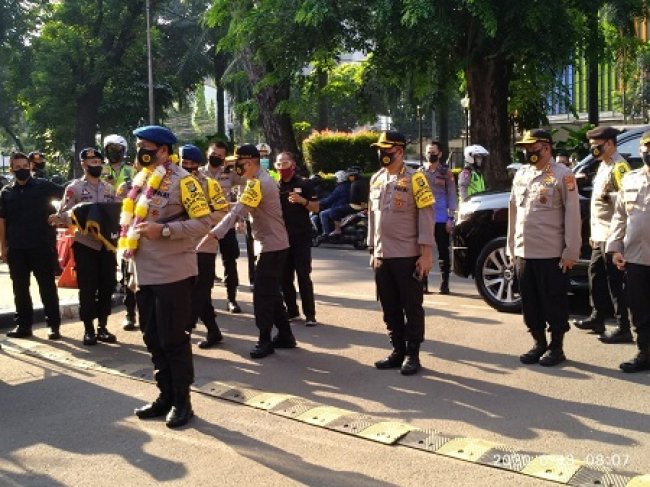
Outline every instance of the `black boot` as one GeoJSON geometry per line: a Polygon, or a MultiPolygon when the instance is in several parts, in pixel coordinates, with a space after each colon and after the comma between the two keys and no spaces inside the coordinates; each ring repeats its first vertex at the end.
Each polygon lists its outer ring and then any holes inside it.
{"type": "Polygon", "coordinates": [[[25,326],[18,325],[13,329],[11,331],[7,332],[6,336],[10,338],[27,338],[33,336],[32,328],[25,326]]]}
{"type": "Polygon", "coordinates": [[[520,360],[523,364],[533,364],[538,363],[540,359],[544,354],[548,347],[545,330],[532,330],[530,331],[535,343],[532,349],[525,353],[519,356],[520,360]]]}
{"type": "Polygon", "coordinates": [[[563,346],[564,332],[559,333],[557,332],[551,332],[551,342],[546,353],[539,359],[539,364],[548,367],[557,365],[565,361],[566,357],[563,351],[563,346]]]}
{"type": "Polygon", "coordinates": [[[97,341],[97,337],[95,332],[95,328],[92,320],[85,320],[84,323],[84,329],[83,344],[88,346],[92,346],[96,345],[97,341]]]}
{"type": "Polygon", "coordinates": [[[646,370],[650,370],[650,349],[644,349],[639,351],[635,358],[629,361],[620,364],[620,368],[623,372],[628,373],[633,373],[642,371],[646,370]]]}
{"type": "Polygon", "coordinates": [[[297,342],[295,338],[290,329],[288,331],[280,332],[274,336],[272,340],[272,344],[274,348],[283,349],[289,349],[296,348],[297,342]]]}
{"type": "Polygon", "coordinates": [[[598,338],[601,342],[609,344],[624,343],[634,343],[634,338],[631,332],[629,323],[625,324],[625,323],[619,325],[616,329],[610,332],[607,332],[598,338]]]}
{"type": "Polygon", "coordinates": [[[450,269],[446,262],[442,261],[439,261],[439,264],[441,272],[442,280],[440,286],[439,293],[442,295],[450,295],[449,285],[450,269]]]}
{"type": "Polygon", "coordinates": [[[605,327],[603,318],[596,314],[591,313],[593,314],[586,319],[578,320],[573,320],[572,323],[575,327],[584,330],[589,330],[596,334],[601,334],[605,332],[605,327]]]}
{"type": "Polygon", "coordinates": [[[252,358],[256,359],[263,358],[269,355],[274,353],[274,347],[273,343],[269,340],[263,340],[261,338],[249,353],[252,358]]]}
{"type": "Polygon", "coordinates": [[[58,326],[50,326],[49,329],[48,335],[48,339],[53,340],[57,340],[61,339],[60,328],[60,326],[56,325],[58,326]]]}
{"type": "Polygon", "coordinates": [[[194,415],[191,404],[189,387],[185,387],[178,391],[175,391],[172,406],[166,417],[166,426],[170,428],[177,428],[186,425],[193,416],[194,415]]]}
{"type": "Polygon", "coordinates": [[[169,385],[159,383],[158,385],[160,392],[157,398],[153,402],[134,410],[134,412],[139,419],[149,419],[159,417],[166,416],[172,407],[173,398],[171,386],[169,385]]]}
{"type": "Polygon", "coordinates": [[[98,321],[97,340],[107,343],[116,343],[116,336],[107,330],[107,317],[100,317],[98,321]]]}
{"type": "Polygon", "coordinates": [[[206,339],[198,343],[198,347],[202,349],[206,349],[210,348],[216,344],[223,341],[223,336],[216,322],[216,321],[206,326],[207,330],[207,334],[206,339]]]}
{"type": "Polygon", "coordinates": [[[401,369],[400,371],[402,375],[414,375],[420,370],[421,366],[419,358],[419,352],[420,344],[415,342],[409,342],[406,347],[406,354],[403,362],[401,365],[401,369]]]}
{"type": "Polygon", "coordinates": [[[377,369],[382,369],[400,368],[404,360],[406,349],[404,340],[396,339],[390,339],[393,345],[393,349],[390,355],[378,361],[374,364],[377,369]]]}
{"type": "Polygon", "coordinates": [[[136,320],[135,315],[131,314],[127,314],[122,324],[122,329],[125,331],[132,331],[136,329],[136,320]]]}

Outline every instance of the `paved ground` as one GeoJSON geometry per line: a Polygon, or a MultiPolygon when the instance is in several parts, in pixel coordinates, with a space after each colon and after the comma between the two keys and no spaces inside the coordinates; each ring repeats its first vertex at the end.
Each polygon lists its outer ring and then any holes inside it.
{"type": "MultiPolygon", "coordinates": [[[[497,313],[480,301],[471,281],[453,280],[451,296],[426,296],[427,340],[423,347],[423,374],[405,378],[395,371],[376,371],[371,364],[388,350],[365,253],[341,248],[315,248],[314,273],[320,326],[311,329],[296,321],[293,330],[301,346],[295,350],[281,350],[261,361],[252,361],[247,354],[255,338],[250,292],[239,293],[244,314],[237,316],[220,313],[219,321],[226,338],[221,347],[204,352],[194,347],[197,385],[220,381],[240,387],[294,395],[326,405],[451,434],[501,443],[519,450],[558,454],[585,460],[590,467],[613,466],[627,472],[650,473],[650,405],[647,400],[650,374],[624,375],[618,371],[618,362],[634,355],[634,345],[606,346],[589,334],[575,329],[566,336],[567,364],[550,370],[520,365],[516,356],[530,345],[519,316],[497,313]]],[[[132,409],[156,394],[151,384],[10,351],[17,346],[30,347],[42,354],[68,355],[74,359],[126,365],[132,370],[150,368],[139,333],[118,331],[119,345],[85,348],[80,344],[82,325],[71,320],[63,326],[64,341],[53,343],[43,339],[46,331],[39,328],[35,341],[5,341],[0,357],[0,485],[149,485],[162,482],[180,485],[352,485],[543,485],[541,480],[398,446],[388,446],[337,433],[197,393],[192,396],[198,418],[182,432],[168,431],[162,423],[137,421],[131,414],[132,409]]],[[[214,287],[215,304],[223,308],[224,287],[214,287]]],[[[124,312],[117,310],[110,323],[115,331],[124,312]]],[[[574,311],[584,311],[584,301],[574,300],[574,311]]],[[[193,342],[202,339],[204,330],[200,324],[193,342]]],[[[243,258],[240,263],[243,281],[247,280],[243,258]]]]}

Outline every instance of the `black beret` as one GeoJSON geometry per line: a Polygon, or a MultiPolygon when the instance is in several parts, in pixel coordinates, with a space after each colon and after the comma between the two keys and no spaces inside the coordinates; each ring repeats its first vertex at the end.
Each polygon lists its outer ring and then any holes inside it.
{"type": "Polygon", "coordinates": [[[605,140],[611,139],[615,141],[617,137],[621,132],[613,127],[609,126],[600,126],[588,131],[586,134],[588,139],[605,140]]]}
{"type": "Polygon", "coordinates": [[[87,148],[82,149],[79,154],[79,159],[83,161],[84,160],[94,158],[98,158],[103,161],[103,156],[101,152],[95,148],[91,147],[87,147],[87,148]]]}

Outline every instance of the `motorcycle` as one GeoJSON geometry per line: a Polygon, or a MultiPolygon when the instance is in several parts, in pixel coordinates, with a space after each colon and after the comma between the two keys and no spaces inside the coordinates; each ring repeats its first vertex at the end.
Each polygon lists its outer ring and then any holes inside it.
{"type": "Polygon", "coordinates": [[[345,217],[341,222],[341,233],[333,235],[322,235],[322,228],[319,215],[314,213],[311,217],[312,225],[312,247],[317,247],[324,243],[338,245],[352,245],[355,249],[362,250],[367,249],[368,221],[367,209],[356,212],[345,217]]]}

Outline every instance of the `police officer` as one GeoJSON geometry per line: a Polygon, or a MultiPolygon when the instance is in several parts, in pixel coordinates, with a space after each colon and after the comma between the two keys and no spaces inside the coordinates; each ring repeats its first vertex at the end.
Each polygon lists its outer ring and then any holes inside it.
{"type": "Polygon", "coordinates": [[[126,258],[132,258],[137,286],[136,298],[143,337],[154,364],[156,384],[161,392],[155,401],[135,410],[135,414],[141,419],[166,416],[166,425],[172,429],[186,424],[193,415],[190,399],[190,386],[194,379],[190,337],[187,327],[192,315],[192,293],[195,277],[198,273],[195,249],[197,239],[206,234],[210,225],[210,212],[204,193],[195,179],[172,161],[172,148],[178,139],[169,129],[159,126],[144,126],[132,132],[137,138],[137,162],[143,169],[134,179],[133,187],[123,202],[123,210],[121,220],[124,224],[119,244],[126,258]]]}
{"type": "Polygon", "coordinates": [[[485,182],[481,172],[482,166],[486,163],[489,153],[482,145],[470,145],[464,148],[464,155],[465,165],[459,176],[458,182],[460,201],[462,202],[466,201],[474,194],[485,191],[485,182]]]}
{"type": "MultiPolygon", "coordinates": [[[[112,294],[116,284],[116,257],[114,251],[109,249],[104,242],[90,235],[84,235],[78,227],[75,232],[73,247],[79,291],[79,314],[84,326],[83,345],[93,346],[99,341],[113,343],[117,340],[115,336],[107,330],[108,317],[111,313],[111,304],[112,294]],[[98,322],[97,333],[94,324],[95,318],[98,322]]],[[[111,185],[101,180],[103,157],[99,150],[89,147],[80,151],[79,157],[84,176],[71,182],[67,187],[58,214],[53,216],[52,220],[60,224],[71,224],[71,209],[79,203],[104,203],[116,201],[115,190],[111,185]]]]}
{"type": "Polygon", "coordinates": [[[37,178],[47,178],[47,174],[45,170],[46,161],[43,155],[40,151],[33,151],[28,154],[28,158],[30,163],[30,168],[32,172],[32,177],[37,178]]]}
{"type": "MultiPolygon", "coordinates": [[[[435,199],[434,211],[435,225],[435,240],[438,251],[440,272],[442,277],[439,292],[444,295],[449,294],[450,258],[450,235],[453,230],[455,214],[457,207],[457,197],[455,180],[449,167],[442,162],[442,154],[441,145],[437,140],[426,146],[427,156],[423,170],[427,178],[435,199]]],[[[428,293],[428,284],[426,279],[424,283],[425,293],[428,293]]]]}
{"type": "Polygon", "coordinates": [[[590,243],[592,250],[590,263],[588,269],[590,294],[591,314],[587,319],[574,321],[576,328],[592,330],[595,334],[603,334],[599,339],[605,343],[628,343],[633,342],[629,319],[626,295],[624,289],[624,273],[618,269],[612,261],[612,256],[606,253],[605,246],[610,233],[610,225],[614,212],[617,195],[621,187],[621,182],[625,174],[630,171],[629,165],[617,151],[616,138],[620,132],[614,128],[605,126],[593,129],[587,132],[593,156],[601,161],[592,184],[593,188],[590,206],[590,243]],[[615,330],[605,334],[605,317],[610,301],[619,327],[615,330]]]}
{"type": "Polygon", "coordinates": [[[383,316],[393,348],[389,356],[374,363],[378,369],[401,368],[402,375],[413,375],[420,369],[419,350],[424,337],[423,281],[432,267],[432,247],[434,243],[434,217],[433,212],[434,198],[424,174],[409,168],[403,163],[407,143],[403,134],[395,131],[382,132],[377,143],[371,144],[378,149],[379,160],[382,168],[371,177],[370,184],[368,223],[368,242],[378,295],[383,311],[383,316]]]}
{"type": "MultiPolygon", "coordinates": [[[[228,148],[224,142],[217,141],[210,144],[207,153],[208,163],[199,170],[204,176],[214,179],[218,182],[224,193],[228,202],[236,201],[235,187],[242,183],[241,179],[232,169],[232,163],[225,164],[228,148]]],[[[219,242],[219,249],[221,253],[222,264],[224,269],[224,281],[227,292],[227,302],[226,309],[232,313],[240,313],[241,309],[236,300],[239,281],[237,265],[237,260],[240,255],[239,245],[235,231],[233,227],[219,242]]]]}
{"type": "Polygon", "coordinates": [[[8,264],[14,295],[16,327],[6,335],[13,338],[26,338],[32,336],[33,314],[33,306],[30,291],[30,274],[33,273],[38,285],[47,323],[49,328],[48,339],[60,339],[60,319],[59,301],[55,279],[54,257],[56,250],[56,232],[48,223],[48,218],[52,211],[52,200],[61,198],[64,188],[46,180],[33,178],[31,171],[28,156],[20,152],[15,152],[10,156],[9,167],[14,179],[13,183],[5,185],[0,193],[0,258],[8,264]]]}
{"type": "Polygon", "coordinates": [[[254,279],[253,301],[256,324],[259,330],[259,341],[250,352],[251,358],[263,358],[273,353],[275,348],[296,348],[296,342],[291,329],[280,291],[280,282],[289,247],[289,242],[282,214],[282,209],[277,184],[260,165],[260,153],[254,145],[246,144],[239,147],[232,158],[236,161],[236,172],[248,181],[239,199],[230,212],[210,233],[219,240],[225,236],[238,220],[250,214],[252,218],[251,224],[254,238],[262,244],[254,279]],[[271,339],[273,324],[279,329],[277,335],[271,339]]]}
{"type": "MultiPolygon", "coordinates": [[[[104,152],[106,159],[106,163],[103,174],[104,180],[113,186],[119,200],[125,197],[131,186],[134,174],[134,168],[127,162],[128,144],[125,138],[117,134],[112,134],[105,137],[103,141],[104,152]]],[[[126,316],[122,324],[123,329],[128,332],[136,329],[136,305],[135,292],[128,286],[132,273],[129,268],[129,264],[126,260],[121,260],[122,287],[124,291],[124,298],[123,302],[126,308],[126,316]]]]}
{"type": "Polygon", "coordinates": [[[544,366],[555,366],[566,359],[563,349],[564,334],[569,330],[568,318],[567,273],[578,259],[581,244],[580,225],[580,211],[574,174],[565,166],[557,163],[552,158],[552,139],[548,130],[536,129],[526,133],[516,145],[524,147],[526,164],[517,171],[514,179],[510,198],[507,249],[509,258],[515,263],[522,302],[524,321],[535,342],[534,348],[519,357],[523,364],[539,363],[544,366]],[[548,346],[545,332],[547,323],[551,331],[551,342],[548,346]]]}
{"type": "Polygon", "coordinates": [[[316,318],[313,285],[311,278],[312,263],[311,250],[311,225],[309,217],[310,212],[318,212],[319,204],[312,187],[308,180],[296,174],[296,167],[295,156],[288,152],[281,152],[278,156],[274,165],[280,176],[279,186],[283,217],[289,238],[289,247],[284,269],[282,275],[282,290],[284,299],[290,319],[299,317],[299,312],[296,300],[296,291],[294,285],[294,275],[297,279],[306,326],[313,326],[317,324],[316,318]]]}
{"type": "Polygon", "coordinates": [[[650,370],[650,302],[647,292],[650,287],[650,234],[648,230],[650,223],[650,131],[643,133],[640,143],[640,150],[645,166],[630,172],[622,179],[611,226],[611,232],[606,243],[606,250],[613,253],[612,261],[621,270],[625,270],[630,313],[637,335],[638,353],[634,359],[620,364],[621,371],[629,373],[650,370]]]}
{"type": "MultiPolygon", "coordinates": [[[[224,339],[217,324],[211,294],[215,279],[215,272],[216,256],[218,244],[214,239],[206,239],[196,250],[197,257],[198,275],[195,282],[192,297],[192,313],[190,330],[200,317],[207,329],[206,339],[198,343],[198,347],[204,349],[210,348],[224,339]]],[[[217,180],[209,178],[199,171],[199,167],[205,162],[203,154],[199,148],[188,143],[180,148],[181,166],[198,180],[207,198],[211,213],[211,224],[216,224],[226,215],[229,205],[217,180]]]]}

